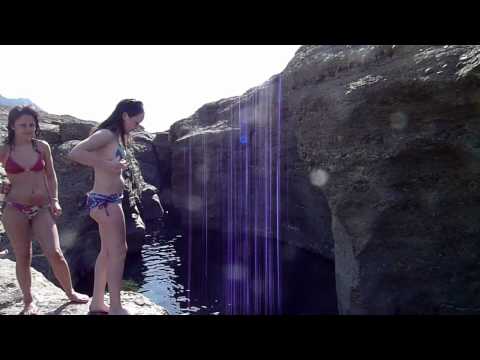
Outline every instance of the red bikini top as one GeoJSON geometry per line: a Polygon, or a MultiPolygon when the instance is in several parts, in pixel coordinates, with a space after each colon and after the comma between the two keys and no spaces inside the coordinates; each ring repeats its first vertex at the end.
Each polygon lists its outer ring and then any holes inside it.
{"type": "Polygon", "coordinates": [[[45,162],[41,153],[41,152],[36,149],[34,150],[39,154],[38,161],[29,169],[25,169],[13,160],[10,155],[10,151],[8,157],[5,164],[5,171],[10,174],[18,174],[27,171],[32,171],[37,172],[42,171],[45,167],[45,162]]]}

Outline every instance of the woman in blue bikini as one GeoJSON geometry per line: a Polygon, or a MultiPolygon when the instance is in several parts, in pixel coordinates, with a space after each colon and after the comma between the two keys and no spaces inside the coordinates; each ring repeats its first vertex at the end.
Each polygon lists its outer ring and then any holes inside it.
{"type": "Polygon", "coordinates": [[[31,284],[32,234],[36,238],[49,262],[56,277],[70,300],[77,303],[87,303],[90,298],[86,295],[80,294],[74,291],[68,265],[60,248],[58,231],[53,217],[60,216],[61,210],[58,199],[58,184],[53,164],[50,146],[47,142],[37,139],[40,131],[38,113],[30,108],[17,106],[10,111],[8,117],[8,135],[0,149],[0,160],[7,174],[8,182],[2,183],[2,192],[5,196],[5,206],[3,210],[2,219],[8,238],[12,246],[16,261],[16,276],[23,294],[24,309],[23,314],[36,314],[38,310],[32,295],[31,284]]]}
{"type": "Polygon", "coordinates": [[[127,168],[126,155],[125,149],[129,142],[129,133],[139,126],[144,117],[144,111],[142,102],[129,99],[121,101],[107,120],[101,123],[89,137],[76,145],[69,154],[70,159],[87,166],[94,167],[94,187],[87,195],[87,205],[90,210],[90,216],[98,223],[101,242],[101,249],[96,261],[95,270],[93,298],[90,307],[91,313],[106,313],[114,315],[129,315],[128,311],[122,307],[120,296],[121,283],[123,275],[125,259],[127,251],[125,220],[122,205],[124,182],[122,171],[127,168]],[[107,282],[110,296],[110,308],[104,303],[104,293],[107,282]]]}

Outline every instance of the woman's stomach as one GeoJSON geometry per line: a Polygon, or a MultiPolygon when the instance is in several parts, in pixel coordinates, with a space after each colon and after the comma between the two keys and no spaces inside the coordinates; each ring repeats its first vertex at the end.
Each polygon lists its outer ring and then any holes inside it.
{"type": "Polygon", "coordinates": [[[95,173],[95,178],[94,185],[92,191],[93,192],[102,194],[109,195],[116,193],[123,193],[124,187],[124,180],[121,174],[117,176],[112,176],[111,174],[101,173],[97,171],[95,173]]]}
{"type": "Polygon", "coordinates": [[[8,201],[18,202],[26,205],[30,205],[41,206],[49,203],[50,199],[47,191],[44,184],[30,184],[26,185],[22,184],[17,184],[14,182],[11,183],[11,188],[5,199],[8,201]]]}

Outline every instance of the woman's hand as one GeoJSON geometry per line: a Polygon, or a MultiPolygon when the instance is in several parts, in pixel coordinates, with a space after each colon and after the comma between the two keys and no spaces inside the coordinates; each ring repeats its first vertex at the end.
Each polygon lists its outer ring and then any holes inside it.
{"type": "Polygon", "coordinates": [[[59,203],[58,199],[52,199],[52,201],[50,205],[50,208],[53,215],[57,217],[61,215],[62,213],[62,209],[59,203]]]}

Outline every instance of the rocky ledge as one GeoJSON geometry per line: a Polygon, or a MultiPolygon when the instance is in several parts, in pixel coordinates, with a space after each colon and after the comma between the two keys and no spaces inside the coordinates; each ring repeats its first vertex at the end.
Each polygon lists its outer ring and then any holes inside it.
{"type": "MultiPolygon", "coordinates": [[[[40,315],[84,315],[88,314],[88,304],[76,304],[70,303],[63,291],[47,280],[45,276],[41,273],[32,268],[32,287],[39,311],[40,315]]],[[[8,259],[0,259],[0,295],[0,315],[19,315],[23,309],[22,294],[15,276],[15,262],[8,259]]],[[[147,298],[141,294],[129,291],[122,291],[122,300],[126,309],[136,315],[168,315],[167,311],[160,306],[153,303],[147,298]]],[[[110,300],[107,293],[106,298],[107,305],[110,300]]]]}

